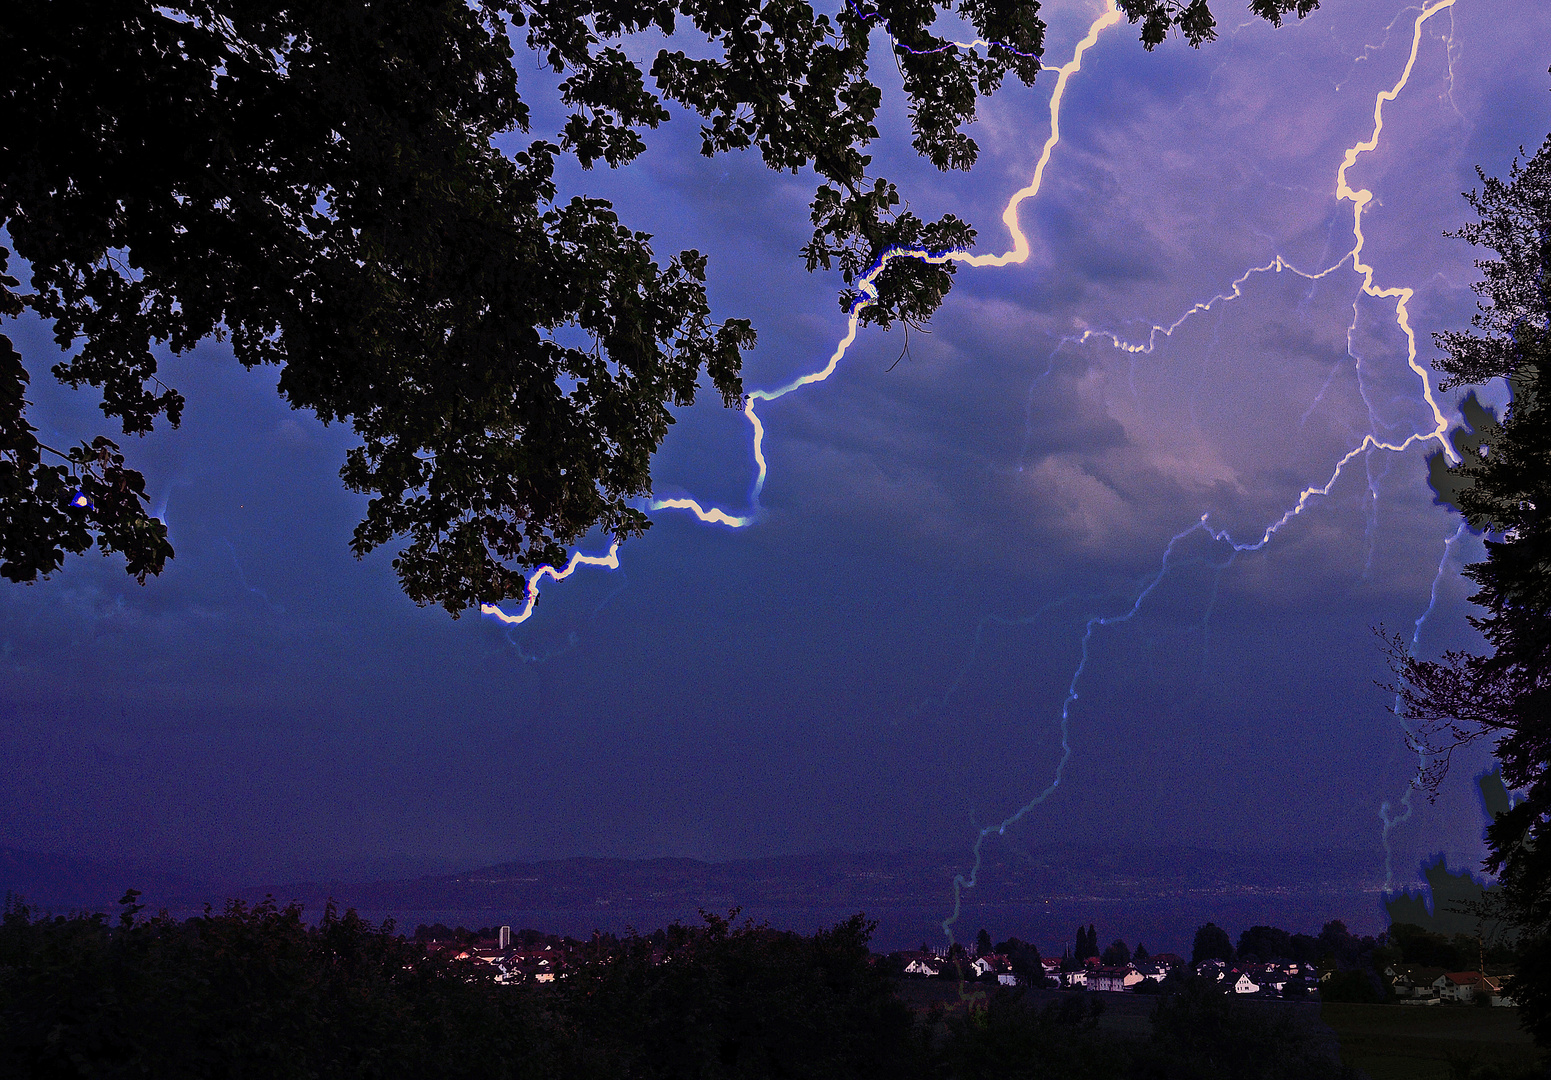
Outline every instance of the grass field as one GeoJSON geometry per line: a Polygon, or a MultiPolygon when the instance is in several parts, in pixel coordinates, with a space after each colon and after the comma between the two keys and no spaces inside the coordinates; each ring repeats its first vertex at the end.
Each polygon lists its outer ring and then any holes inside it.
{"type": "MultiPolygon", "coordinates": [[[[1338,1040],[1343,1061],[1362,1070],[1372,1080],[1451,1080],[1451,1064],[1459,1060],[1477,1066],[1495,1066],[1507,1076],[1517,1077],[1541,1060],[1529,1036],[1520,1028],[1517,1009],[1443,1005],[1433,1006],[1280,1003],[1254,1000],[1245,1002],[1250,1007],[1288,1009],[1320,1030],[1327,1025],[1338,1040]]],[[[1149,1017],[1158,999],[1138,994],[1095,994],[1106,1006],[1098,1028],[1109,1036],[1128,1039],[1146,1039],[1151,1029],[1149,1017]]],[[[963,1009],[956,984],[946,980],[905,980],[900,997],[920,1013],[939,1003],[952,1013],[963,1009]]],[[[1027,999],[1036,1004],[1064,999],[1070,992],[1040,990],[1028,992],[1027,999]]]]}
{"type": "Polygon", "coordinates": [[[1334,1030],[1339,1039],[1343,1061],[1366,1072],[1372,1080],[1449,1080],[1451,1061],[1462,1060],[1478,1065],[1493,1065],[1511,1074],[1533,1066],[1539,1057],[1529,1036],[1519,1027],[1517,1009],[1442,1005],[1429,1007],[1327,1003],[1321,1006],[1321,1019],[1334,1030]]]}

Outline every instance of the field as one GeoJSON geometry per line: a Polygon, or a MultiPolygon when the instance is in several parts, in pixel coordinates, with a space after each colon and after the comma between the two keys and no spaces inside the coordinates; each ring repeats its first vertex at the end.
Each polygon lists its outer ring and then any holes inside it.
{"type": "Polygon", "coordinates": [[[1321,1019],[1334,1030],[1340,1042],[1343,1061],[1364,1071],[1374,1080],[1448,1080],[1451,1061],[1464,1060],[1479,1065],[1493,1065],[1513,1073],[1532,1066],[1538,1058],[1530,1037],[1519,1027],[1517,1009],[1438,1005],[1429,1007],[1327,1003],[1321,1007],[1321,1019]]]}

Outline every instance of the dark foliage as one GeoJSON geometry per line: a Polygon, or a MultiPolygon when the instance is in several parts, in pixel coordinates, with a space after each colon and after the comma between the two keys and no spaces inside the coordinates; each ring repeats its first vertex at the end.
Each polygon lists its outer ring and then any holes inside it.
{"type": "Polygon", "coordinates": [[[185,921],[138,917],[131,893],[117,926],[98,915],[33,920],[26,908],[12,903],[0,924],[0,1075],[33,1078],[152,1076],[164,1080],[215,1077],[313,1078],[532,1077],[544,1075],[550,1054],[534,999],[493,984],[486,965],[451,965],[425,957],[424,950],[383,927],[329,909],[315,928],[304,925],[299,908],[231,903],[224,912],[185,921]]]}
{"type": "Polygon", "coordinates": [[[1241,933],[1236,951],[1238,958],[1242,961],[1252,963],[1267,963],[1279,960],[1291,960],[1294,954],[1291,934],[1271,926],[1254,926],[1241,933]]]}
{"type": "MultiPolygon", "coordinates": [[[[328,422],[349,422],[361,438],[341,472],[346,485],[371,497],[350,544],[357,556],[405,539],[394,565],[406,594],[456,613],[523,594],[526,568],[564,561],[569,547],[594,528],[625,539],[650,525],[636,501],[651,493],[650,462],[678,407],[694,402],[702,372],[730,405],[741,401],[740,356],[755,340],[746,320],[713,321],[705,293],[706,258],[691,249],[660,263],[645,235],[620,222],[607,201],[559,197],[553,175],[560,155],[617,168],[636,158],[673,101],[699,114],[705,154],[754,147],[770,168],[817,174],[807,267],[839,270],[853,305],[856,280],[891,245],[942,251],[971,245],[975,232],[952,214],[928,223],[903,207],[896,185],[868,172],[882,92],[868,74],[875,26],[887,24],[909,109],[914,147],[940,169],[969,169],[979,148],[964,129],[1008,74],[1032,83],[1045,30],[1034,0],[873,0],[822,15],[802,0],[733,3],[522,0],[321,0],[303,5],[274,0],[10,0],[0,13],[0,227],[30,269],[30,290],[6,273],[8,251],[0,248],[0,318],[31,310],[50,322],[65,357],[51,369],[65,384],[100,388],[104,413],[131,434],[179,421],[185,399],[157,378],[157,348],[185,352],[207,337],[228,339],[240,363],[280,366],[280,394],[328,422]],[[507,156],[491,140],[530,130],[512,62],[514,40],[556,73],[569,117],[507,156]],[[644,71],[625,48],[635,34],[686,30],[710,45],[700,57],[662,48],[644,71]],[[963,51],[931,32],[940,10],[951,8],[992,47],[963,51]]],[[[29,371],[7,336],[0,338],[0,572],[15,582],[45,578],[94,543],[142,582],[173,555],[164,524],[149,515],[141,477],[106,438],[63,451],[41,445],[26,417],[29,371]]],[[[883,326],[929,319],[950,287],[954,267],[891,261],[862,319],[883,326]]],[[[1205,0],[1126,0],[1150,45],[1176,26],[1195,44],[1213,36],[1205,0]]],[[[1272,20],[1311,9],[1313,0],[1253,0],[1252,9],[1272,20]]]]}
{"type": "Polygon", "coordinates": [[[427,956],[421,943],[332,908],[311,928],[296,907],[238,905],[185,922],[141,917],[132,894],[116,924],[96,915],[38,919],[13,902],[0,923],[0,1075],[33,1077],[282,1078],[489,1078],[493,1080],[863,1080],[1019,1080],[1025,1078],[1172,1080],[1342,1076],[1309,1024],[1311,1012],[1270,1011],[1231,999],[1206,980],[1172,978],[1160,996],[1150,1041],[1100,1030],[1104,1004],[1095,996],[1072,994],[1040,1007],[1022,990],[975,994],[971,1007],[917,1016],[896,997],[897,976],[867,954],[871,925],[860,916],[809,937],[706,915],[704,924],[615,939],[600,936],[580,949],[568,977],[549,985],[499,985],[484,963],[451,963],[427,956]]]}
{"type": "Polygon", "coordinates": [[[1292,948],[1290,958],[1302,964],[1313,964],[1319,959],[1319,946],[1318,939],[1310,935],[1300,933],[1291,935],[1290,939],[1292,948]]]}
{"type": "MultiPolygon", "coordinates": [[[[1132,23],[1140,23],[1142,40],[1146,48],[1151,49],[1164,40],[1172,30],[1182,34],[1194,47],[1216,38],[1216,23],[1207,0],[1119,0],[1119,5],[1132,23]]],[[[1250,7],[1253,12],[1277,25],[1289,14],[1301,18],[1318,8],[1318,0],[1251,0],[1250,7]]]]}
{"type": "Polygon", "coordinates": [[[1049,1077],[1124,1077],[1130,1049],[1102,1036],[1096,1028],[1104,1007],[1100,1000],[1073,995],[1039,1008],[1028,1003],[1020,991],[993,993],[984,1009],[950,1021],[938,1052],[938,1074],[947,1080],[1032,1080],[1049,1077]]]}
{"type": "Polygon", "coordinates": [[[1124,941],[1116,938],[1104,951],[1101,956],[1101,962],[1108,966],[1123,966],[1131,961],[1131,951],[1124,941]]]}
{"type": "Polygon", "coordinates": [[[1515,962],[1517,954],[1512,945],[1501,940],[1488,941],[1462,933],[1449,936],[1406,923],[1394,923],[1389,928],[1387,938],[1402,963],[1443,968],[1448,971],[1478,970],[1484,961],[1487,966],[1508,966],[1515,962]]]}
{"type": "Polygon", "coordinates": [[[1194,965],[1209,959],[1218,959],[1231,962],[1234,958],[1233,946],[1227,932],[1212,922],[1208,922],[1197,930],[1194,938],[1190,963],[1194,965]]]}
{"type": "Polygon", "coordinates": [[[1042,987],[1046,980],[1041,956],[1037,947],[1032,943],[1023,941],[1015,936],[995,945],[995,951],[1008,957],[1013,973],[1017,978],[1020,986],[1042,987]]]}
{"type": "Polygon", "coordinates": [[[938,1053],[938,1076],[957,1080],[1130,1078],[1134,1080],[1282,1080],[1354,1077],[1338,1062],[1334,1045],[1321,1035],[1311,1011],[1279,1007],[1276,1003],[1242,1002],[1220,992],[1208,979],[1174,979],[1160,996],[1152,1018],[1152,1035],[1148,1040],[1122,1039],[1100,1030],[1103,1001],[1074,994],[1042,1007],[1031,1003],[1021,991],[993,993],[983,1011],[950,1020],[938,1053]]]}
{"type": "Polygon", "coordinates": [[[1350,1003],[1376,1003],[1383,1000],[1384,994],[1375,974],[1369,970],[1354,968],[1335,971],[1320,983],[1319,992],[1322,1001],[1350,1003]]]}
{"type": "Polygon", "coordinates": [[[1520,974],[1508,983],[1523,1020],[1543,1047],[1551,1042],[1551,830],[1551,530],[1551,422],[1545,383],[1551,331],[1551,150],[1551,139],[1527,163],[1515,163],[1507,181],[1482,175],[1482,189],[1465,196],[1478,217],[1457,235],[1496,254],[1477,263],[1484,276],[1474,287],[1481,300],[1472,331],[1437,335],[1444,356],[1436,362],[1454,384],[1506,378],[1514,392],[1511,406],[1499,421],[1477,408],[1471,411],[1472,433],[1455,437],[1464,461],[1441,471],[1448,481],[1438,488],[1473,528],[1488,531],[1486,560],[1465,569],[1478,588],[1472,599],[1484,612],[1471,620],[1491,647],[1484,655],[1451,650],[1438,662],[1411,657],[1399,637],[1386,638],[1392,667],[1399,677],[1400,709],[1430,765],[1421,780],[1435,796],[1456,747],[1483,737],[1494,737],[1505,783],[1523,797],[1489,826],[1487,869],[1499,875],[1502,888],[1482,903],[1482,919],[1509,925],[1521,941],[1520,974]]]}
{"type": "Polygon", "coordinates": [[[623,940],[610,956],[601,950],[565,981],[561,992],[568,1021],[584,1034],[571,1063],[577,1076],[660,1078],[679,1077],[902,1077],[918,1069],[924,1048],[912,1014],[894,995],[893,979],[869,963],[867,944],[872,926],[859,916],[809,937],[747,924],[735,927],[727,920],[707,915],[703,928],[671,927],[656,941],[639,937],[623,940]]]}
{"type": "Polygon", "coordinates": [[[1095,926],[1091,924],[1085,928],[1080,925],[1077,930],[1076,946],[1074,954],[1075,958],[1080,961],[1092,957],[1098,957],[1100,954],[1097,942],[1097,935],[1095,926]]]}

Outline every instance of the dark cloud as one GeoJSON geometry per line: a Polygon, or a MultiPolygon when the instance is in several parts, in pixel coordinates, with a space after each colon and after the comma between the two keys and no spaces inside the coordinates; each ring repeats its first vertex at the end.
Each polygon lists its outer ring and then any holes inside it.
{"type": "MultiPolygon", "coordinates": [[[[1350,207],[1332,199],[1340,153],[1368,133],[1375,90],[1395,79],[1413,18],[1369,2],[1329,5],[1298,26],[1236,28],[1197,53],[1173,41],[1151,56],[1117,30],[1072,84],[1046,189],[1022,216],[1035,250],[1027,266],[965,271],[927,335],[866,331],[832,380],[762,407],[771,472],[760,525],[740,534],[664,513],[614,573],[588,570],[545,590],[534,620],[517,628],[415,608],[396,591],[386,552],[357,563],[344,547],[362,506],[336,479],[351,434],[284,407],[270,372],[243,372],[214,344],[170,364],[190,403],[184,429],[132,441],[179,552],[164,578],[140,590],[113,564],[86,557],[48,584],[0,591],[0,813],[9,845],[187,858],[226,878],[458,866],[495,859],[576,854],[746,856],[840,847],[959,847],[1048,784],[1060,752],[1058,720],[1089,620],[1123,616],[1162,567],[1166,544],[1204,515],[1244,540],[1256,537],[1370,430],[1401,436],[1427,420],[1385,304],[1357,297],[1350,265],[1314,283],[1290,273],[1257,275],[1167,336],[1152,333],[1280,255],[1316,273],[1350,247],[1350,207]]],[[[1047,841],[1151,840],[1245,848],[1284,840],[1290,820],[1311,846],[1379,851],[1378,804],[1398,798],[1413,767],[1373,680],[1383,675],[1369,627],[1410,628],[1426,607],[1451,519],[1432,504],[1420,452],[1361,458],[1263,551],[1236,556],[1197,532],[1175,547],[1168,573],[1131,618],[1095,630],[1071,725],[1073,756],[1060,791],[1021,827],[1047,841]]],[[[1450,48],[1429,32],[1411,87],[1387,114],[1386,142],[1351,173],[1376,193],[1366,249],[1382,284],[1408,284],[1424,362],[1431,331],[1469,318],[1472,252],[1441,235],[1466,213],[1457,193],[1544,134],[1543,12],[1499,0],[1459,5],[1450,48]]],[[[691,245],[709,253],[714,302],[760,328],[748,385],[768,387],[822,366],[844,328],[835,277],[801,272],[810,178],[768,173],[752,154],[701,159],[693,124],[675,119],[631,170],[564,174],[567,188],[606,196],[667,255],[691,245]]],[[[937,175],[910,158],[898,112],[886,115],[878,169],[903,181],[917,213],[961,212],[979,227],[981,250],[1003,250],[1002,202],[1028,178],[1044,137],[1048,82],[994,100],[976,133],[985,156],[973,174],[937,175]]],[[[685,492],[741,512],[753,475],[746,422],[709,399],[682,413],[655,467],[662,493],[685,492]]],[[[1407,850],[1477,851],[1475,805],[1454,789],[1395,834],[1407,850]]],[[[48,438],[75,439],[102,427],[91,403],[39,381],[33,390],[48,438]]],[[[1455,557],[1421,640],[1429,650],[1470,642],[1455,557]]],[[[1086,9],[1053,13],[1052,56],[1068,49],[1086,9]]],[[[529,72],[540,121],[553,103],[529,72]]]]}

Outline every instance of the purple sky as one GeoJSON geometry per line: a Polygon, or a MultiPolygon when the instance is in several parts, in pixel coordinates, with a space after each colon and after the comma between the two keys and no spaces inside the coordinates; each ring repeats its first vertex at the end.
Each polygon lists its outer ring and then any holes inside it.
{"type": "MultiPolygon", "coordinates": [[[[1370,432],[1394,442],[1430,425],[1389,301],[1361,297],[1350,262],[1318,281],[1265,273],[1143,354],[1072,340],[1091,328],[1135,342],[1279,255],[1308,272],[1333,266],[1351,246],[1351,207],[1333,197],[1341,155],[1371,132],[1375,95],[1400,77],[1418,8],[1359,0],[1329,0],[1307,20],[1276,30],[1220,3],[1221,40],[1196,52],[1176,39],[1147,55],[1125,25],[1105,34],[1071,83],[1044,188],[1021,214],[1034,253],[1025,266],[963,270],[928,335],[889,333],[865,330],[833,379],[762,407],[770,471],[759,524],[736,533],[664,511],[647,537],[622,547],[620,571],[587,570],[546,589],[534,619],[518,627],[416,608],[397,591],[386,551],[355,563],[344,546],[363,505],[336,478],[352,434],[282,405],[271,372],[245,372],[215,343],[165,365],[189,401],[184,427],[130,443],[179,554],[146,589],[94,555],[40,586],[0,588],[0,843],[49,851],[168,856],[232,881],[336,873],[365,876],[570,854],[748,856],[837,848],[963,848],[1050,784],[1061,755],[1059,719],[1089,619],[1123,615],[1158,571],[1169,539],[1202,517],[1242,538],[1256,536],[1370,432]]],[[[1333,490],[1253,555],[1189,536],[1133,619],[1094,629],[1070,719],[1071,756],[1058,790],[1008,831],[1014,842],[1360,849],[1384,879],[1380,805],[1398,803],[1416,766],[1374,680],[1386,676],[1371,626],[1413,633],[1458,520],[1431,503],[1422,449],[1357,457],[1333,490]]],[[[1469,319],[1473,252],[1442,234],[1463,222],[1475,166],[1503,175],[1521,143],[1533,152],[1551,126],[1544,53],[1551,8],[1528,0],[1462,0],[1428,22],[1410,84],[1386,110],[1383,140],[1349,175],[1376,196],[1363,222],[1377,286],[1409,286],[1423,363],[1434,355],[1429,334],[1469,319]]],[[[667,254],[690,245],[707,252],[717,312],[753,318],[761,341],[744,368],[750,390],[821,368],[845,328],[834,277],[801,270],[812,177],[769,174],[753,155],[700,159],[694,119],[677,116],[628,170],[566,175],[570,190],[608,197],[667,254]]],[[[1047,133],[1052,77],[995,96],[974,131],[983,155],[973,174],[938,174],[914,157],[896,98],[875,164],[924,216],[958,212],[980,229],[980,252],[1005,250],[1001,205],[1028,180],[1047,133]]],[[[688,495],[742,512],[752,476],[747,423],[709,395],[681,416],[655,464],[659,496],[688,495]]],[[[1391,834],[1397,884],[1431,851],[1478,861],[1477,753],[1391,834]]],[[[54,444],[100,431],[94,401],[48,383],[46,328],[27,322],[11,329],[34,364],[34,421],[54,444]]],[[[1471,643],[1459,567],[1481,553],[1468,535],[1452,548],[1419,640],[1426,651],[1471,643]]],[[[1049,61],[1063,63],[1099,7],[1062,0],[1047,6],[1049,61]]],[[[555,114],[535,63],[517,58],[540,121],[555,114]]],[[[879,34],[879,78],[894,78],[879,34]]]]}

